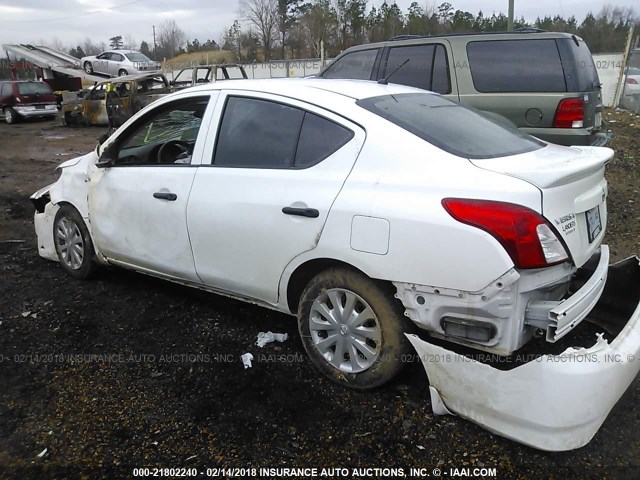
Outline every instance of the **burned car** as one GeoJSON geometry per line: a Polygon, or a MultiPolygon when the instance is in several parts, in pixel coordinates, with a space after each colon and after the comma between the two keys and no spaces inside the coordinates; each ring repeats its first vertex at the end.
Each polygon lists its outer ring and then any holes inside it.
{"type": "Polygon", "coordinates": [[[200,65],[182,69],[175,74],[170,82],[173,87],[177,89],[185,88],[197,85],[223,80],[248,79],[244,66],[237,64],[219,64],[217,65],[200,65]]]}
{"type": "Polygon", "coordinates": [[[362,390],[378,387],[398,375],[414,344],[428,372],[434,412],[455,412],[493,431],[541,449],[566,450],[587,444],[640,369],[640,265],[636,257],[610,268],[608,247],[603,244],[607,220],[605,166],[614,152],[605,147],[567,147],[546,143],[439,95],[411,87],[358,80],[286,79],[227,81],[180,90],[138,113],[92,152],[61,164],[59,180],[32,195],[39,255],[58,262],[71,277],[84,279],[104,265],[123,267],[297,316],[300,338],[313,364],[325,377],[345,387],[362,390]],[[539,334],[548,347],[573,333],[599,309],[618,325],[611,344],[601,335],[589,349],[567,349],[559,362],[530,362],[506,372],[456,356],[456,347],[505,356],[518,351],[539,334]],[[580,354],[588,355],[591,361],[579,362],[580,354]]]}
{"type": "Polygon", "coordinates": [[[63,94],[62,110],[65,125],[74,126],[87,126],[94,125],[103,126],[112,125],[116,127],[123,124],[130,117],[146,106],[172,91],[167,79],[162,73],[149,73],[124,76],[98,83],[88,90],[63,94]]]}

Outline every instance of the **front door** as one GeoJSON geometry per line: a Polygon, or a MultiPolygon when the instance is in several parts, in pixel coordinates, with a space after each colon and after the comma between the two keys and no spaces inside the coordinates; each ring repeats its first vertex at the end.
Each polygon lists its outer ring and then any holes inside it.
{"type": "Polygon", "coordinates": [[[201,94],[163,103],[146,114],[106,145],[103,155],[111,159],[113,166],[98,169],[92,176],[89,197],[90,216],[95,243],[101,253],[114,263],[193,282],[199,282],[194,265],[186,222],[186,211],[190,191],[200,160],[210,114],[206,107],[212,102],[210,96],[201,94]]]}

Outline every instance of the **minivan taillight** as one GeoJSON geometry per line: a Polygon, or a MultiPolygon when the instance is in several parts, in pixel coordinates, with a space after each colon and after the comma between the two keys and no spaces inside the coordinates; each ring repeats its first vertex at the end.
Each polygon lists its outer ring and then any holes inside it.
{"type": "Polygon", "coordinates": [[[568,254],[562,243],[554,232],[550,224],[540,215],[527,207],[509,203],[484,200],[453,198],[446,198],[442,200],[442,205],[451,216],[458,221],[483,230],[492,235],[505,249],[517,267],[522,269],[533,268],[540,268],[560,263],[568,259],[568,254]]]}
{"type": "Polygon", "coordinates": [[[554,118],[553,127],[556,128],[580,128],[584,127],[584,103],[582,98],[567,98],[560,101],[557,108],[554,118]]]}

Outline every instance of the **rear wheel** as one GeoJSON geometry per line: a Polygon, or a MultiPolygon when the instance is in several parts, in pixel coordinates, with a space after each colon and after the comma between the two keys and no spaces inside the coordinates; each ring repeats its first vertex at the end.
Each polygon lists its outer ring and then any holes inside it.
{"type": "Polygon", "coordinates": [[[18,120],[18,116],[14,109],[10,107],[9,107],[5,109],[4,113],[4,117],[7,124],[13,124],[17,122],[18,120]]]}
{"type": "Polygon", "coordinates": [[[84,65],[84,71],[88,74],[93,74],[94,71],[92,66],[91,63],[92,62],[85,62],[84,65]]]}
{"type": "Polygon", "coordinates": [[[121,69],[118,72],[118,76],[124,76],[128,75],[128,74],[127,70],[121,69]]]}
{"type": "Polygon", "coordinates": [[[54,242],[56,250],[60,263],[67,273],[73,277],[80,279],[85,279],[90,277],[95,271],[97,267],[95,263],[95,253],[91,238],[84,222],[78,211],[73,207],[69,205],[64,205],[58,211],[55,217],[53,229],[54,242]]]}
{"type": "Polygon", "coordinates": [[[394,298],[391,286],[371,279],[359,272],[344,268],[333,268],[325,271],[313,278],[303,293],[298,310],[298,320],[299,330],[304,347],[315,366],[329,379],[344,386],[359,390],[375,388],[387,382],[399,373],[403,365],[403,358],[410,350],[410,345],[404,334],[405,323],[402,305],[394,298]]]}

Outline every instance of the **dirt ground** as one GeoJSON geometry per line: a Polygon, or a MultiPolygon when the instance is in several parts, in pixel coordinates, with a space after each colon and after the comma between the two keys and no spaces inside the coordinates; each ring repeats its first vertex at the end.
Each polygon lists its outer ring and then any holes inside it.
{"type": "MultiPolygon", "coordinates": [[[[131,478],[133,467],[195,467],[206,476],[206,467],[392,467],[413,468],[441,469],[443,476],[452,476],[450,468],[496,467],[498,478],[640,478],[640,380],[635,380],[589,445],[568,453],[545,453],[508,441],[455,416],[440,417],[432,415],[426,376],[420,363],[412,363],[393,384],[369,393],[354,393],[323,380],[307,359],[299,341],[294,318],[218,296],[206,294],[122,270],[105,270],[95,280],[84,282],[69,279],[58,265],[38,258],[29,195],[57,178],[54,168],[60,162],[93,148],[102,128],[68,129],[53,121],[37,121],[10,126],[0,122],[0,479],[131,478]],[[289,340],[260,349],[254,345],[259,331],[288,332],[289,340]],[[244,369],[239,356],[248,351],[254,355],[253,368],[244,369]]],[[[610,192],[607,241],[616,260],[640,252],[640,116],[609,110],[605,115],[614,132],[615,160],[607,167],[610,192]]]]}

